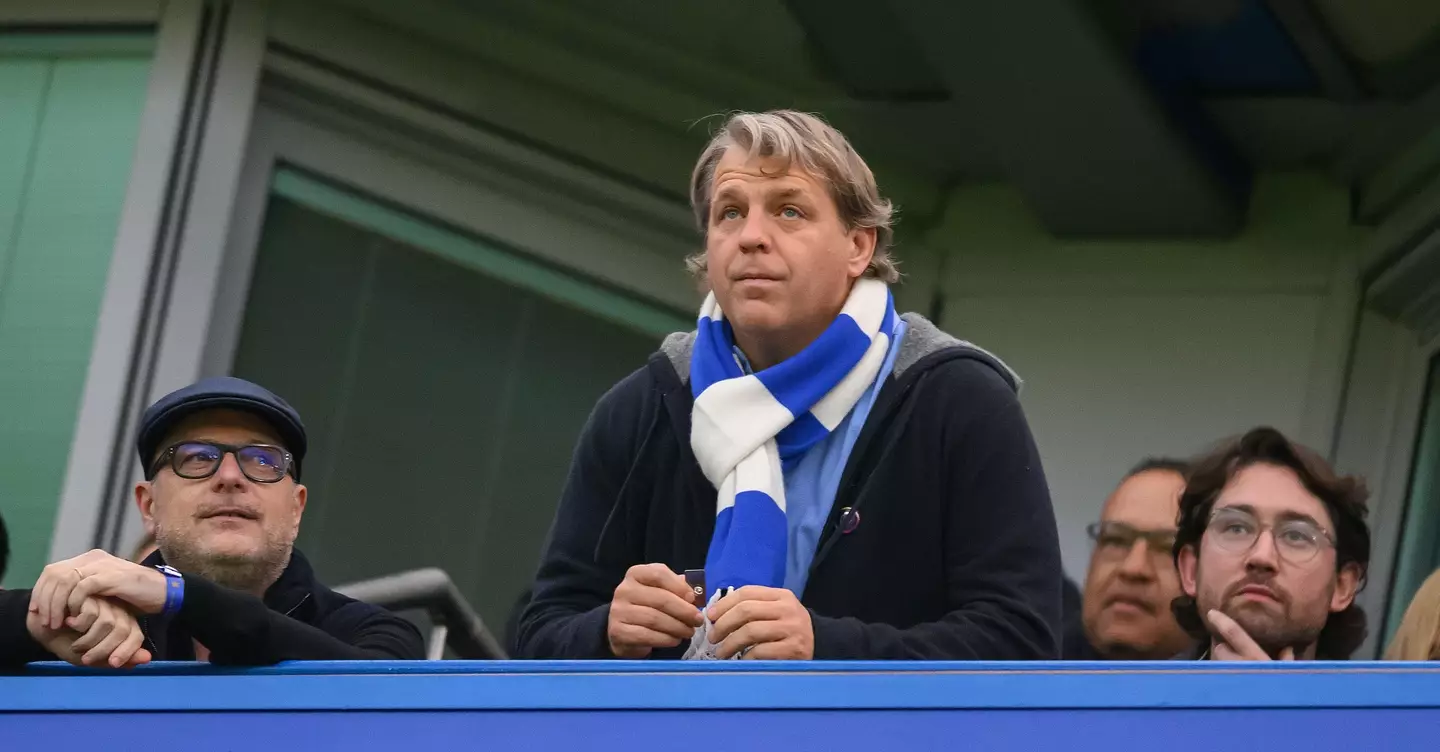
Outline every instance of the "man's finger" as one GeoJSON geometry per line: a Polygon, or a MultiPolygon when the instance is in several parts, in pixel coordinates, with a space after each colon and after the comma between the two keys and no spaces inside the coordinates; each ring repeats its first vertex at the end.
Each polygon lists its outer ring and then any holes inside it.
{"type": "Polygon", "coordinates": [[[793,660],[797,658],[795,647],[788,640],[780,640],[760,643],[753,646],[741,656],[741,660],[793,660]]]}
{"type": "Polygon", "coordinates": [[[69,613],[79,613],[84,606],[92,597],[105,595],[113,584],[114,576],[112,572],[104,572],[90,575],[80,580],[71,591],[66,606],[69,613]]]}
{"type": "Polygon", "coordinates": [[[780,601],[790,592],[780,588],[771,588],[760,586],[746,586],[736,590],[718,601],[715,605],[710,608],[710,616],[712,621],[719,621],[731,609],[744,602],[751,601],[780,601]]]}
{"type": "Polygon", "coordinates": [[[1236,661],[1241,660],[1241,657],[1227,645],[1223,643],[1217,643],[1212,650],[1212,659],[1219,661],[1236,661]]]}
{"type": "Polygon", "coordinates": [[[90,629],[75,639],[71,649],[83,654],[103,642],[117,627],[120,623],[113,612],[102,611],[90,629]]]}
{"type": "Polygon", "coordinates": [[[145,648],[141,648],[135,652],[130,659],[125,665],[125,668],[132,668],[136,666],[145,664],[150,662],[153,658],[152,654],[145,648]]]}
{"type": "Polygon", "coordinates": [[[690,587],[685,581],[683,576],[675,573],[662,564],[648,564],[632,567],[629,571],[630,577],[637,583],[665,590],[688,602],[693,598],[694,594],[690,587]]]}
{"type": "Polygon", "coordinates": [[[55,579],[54,584],[49,596],[49,622],[52,629],[58,629],[62,627],[66,613],[69,595],[74,586],[83,578],[83,574],[77,569],[73,569],[60,573],[55,579]]]}
{"type": "Polygon", "coordinates": [[[711,633],[711,642],[720,642],[747,624],[766,621],[778,620],[784,616],[785,609],[782,603],[774,601],[748,601],[737,604],[726,610],[718,620],[712,616],[713,625],[711,633]]]}
{"type": "Polygon", "coordinates": [[[89,600],[82,604],[77,615],[68,619],[65,626],[79,634],[83,634],[89,631],[92,626],[100,615],[100,603],[96,600],[89,600]]]}
{"type": "Polygon", "coordinates": [[[1296,660],[1295,656],[1294,647],[1287,647],[1281,650],[1278,656],[1278,660],[1287,661],[1292,661],[1296,660]]]}
{"type": "MultiPolygon", "coordinates": [[[[642,586],[629,589],[621,595],[621,601],[655,610],[693,627],[697,627],[704,622],[699,609],[692,603],[671,591],[652,586],[642,586]]],[[[692,591],[685,590],[687,596],[692,591]]]]}
{"type": "Polygon", "coordinates": [[[30,610],[38,614],[40,625],[47,629],[53,629],[50,618],[50,607],[51,597],[56,584],[53,572],[45,571],[38,581],[32,593],[30,610]]]}
{"type": "Polygon", "coordinates": [[[1217,610],[1212,609],[1208,612],[1207,616],[1211,624],[1221,635],[1223,640],[1244,659],[1253,660],[1266,660],[1268,656],[1238,623],[1228,616],[1217,610]]]}
{"type": "Polygon", "coordinates": [[[95,646],[84,653],[81,661],[88,666],[94,666],[107,665],[107,660],[125,640],[135,625],[130,625],[121,625],[113,629],[95,646]]]}
{"type": "Polygon", "coordinates": [[[678,640],[691,638],[697,625],[691,625],[684,623],[667,613],[649,607],[630,604],[619,610],[616,615],[618,621],[622,624],[632,625],[668,635],[678,640]]]}
{"type": "Polygon", "coordinates": [[[1221,636],[1224,642],[1235,654],[1238,660],[1270,660],[1268,656],[1242,627],[1229,616],[1217,610],[1210,610],[1207,615],[1211,624],[1221,636]]]}
{"type": "Polygon", "coordinates": [[[718,659],[727,659],[739,653],[746,648],[758,644],[783,640],[787,636],[781,623],[774,621],[755,621],[744,625],[719,643],[716,653],[718,659]]]}
{"type": "Polygon", "coordinates": [[[130,632],[116,649],[110,654],[109,663],[113,668],[120,668],[131,664],[134,655],[140,650],[144,640],[144,634],[137,624],[130,632]]]}
{"type": "Polygon", "coordinates": [[[631,624],[623,624],[616,627],[614,631],[613,640],[617,645],[633,648],[666,648],[678,646],[681,640],[672,636],[644,627],[631,624]]]}

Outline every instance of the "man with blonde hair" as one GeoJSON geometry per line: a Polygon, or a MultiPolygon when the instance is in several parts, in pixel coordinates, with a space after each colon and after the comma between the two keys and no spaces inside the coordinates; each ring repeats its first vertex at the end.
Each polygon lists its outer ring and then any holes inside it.
{"type": "Polygon", "coordinates": [[[1018,379],[1000,360],[914,314],[896,315],[889,287],[899,276],[890,251],[892,210],[866,164],[838,131],[810,114],[777,111],[733,114],[704,149],[691,178],[691,200],[705,249],[688,263],[708,292],[694,332],[671,335],[648,363],[603,396],[584,428],[516,641],[519,654],[534,658],[907,659],[1025,660],[1057,657],[1062,575],[1055,522],[1040,459],[1017,399],[1018,379]]]}

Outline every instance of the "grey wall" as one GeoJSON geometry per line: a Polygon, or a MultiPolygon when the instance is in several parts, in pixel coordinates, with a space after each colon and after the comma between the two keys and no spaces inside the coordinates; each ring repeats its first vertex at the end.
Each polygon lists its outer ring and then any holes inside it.
{"type": "Polygon", "coordinates": [[[1083,578],[1090,552],[1083,531],[1125,470],[1148,454],[1192,454],[1225,437],[1262,423],[1272,425],[1328,453],[1344,360],[1349,341],[1344,324],[1353,314],[1344,262],[1356,253],[1368,234],[1349,226],[1344,193],[1315,177],[1270,177],[1259,186],[1246,233],[1228,242],[1057,241],[1045,234],[1013,192],[997,187],[964,188],[953,197],[946,221],[928,242],[950,255],[939,283],[946,296],[944,324],[949,331],[996,351],[1027,380],[1022,400],[1041,450],[1058,517],[1067,572],[1083,578]]]}

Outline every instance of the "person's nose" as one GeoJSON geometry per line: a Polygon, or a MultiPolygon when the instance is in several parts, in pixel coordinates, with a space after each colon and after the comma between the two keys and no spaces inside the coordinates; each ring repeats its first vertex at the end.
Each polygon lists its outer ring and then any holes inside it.
{"type": "Polygon", "coordinates": [[[1278,567],[1278,552],[1276,548],[1273,532],[1269,528],[1260,530],[1254,543],[1246,554],[1245,563],[1247,570],[1255,570],[1276,571],[1278,567]]]}
{"type": "Polygon", "coordinates": [[[773,247],[771,239],[771,228],[769,219],[763,210],[758,209],[748,212],[738,238],[740,248],[744,252],[763,252],[773,247]]]}
{"type": "Polygon", "coordinates": [[[211,479],[216,491],[231,488],[238,488],[249,482],[248,478],[244,475],[234,454],[228,452],[223,455],[219,466],[211,479]]]}
{"type": "Polygon", "coordinates": [[[1149,542],[1141,538],[1135,542],[1127,552],[1118,569],[1118,574],[1123,578],[1130,581],[1145,582],[1153,580],[1155,575],[1149,542]]]}

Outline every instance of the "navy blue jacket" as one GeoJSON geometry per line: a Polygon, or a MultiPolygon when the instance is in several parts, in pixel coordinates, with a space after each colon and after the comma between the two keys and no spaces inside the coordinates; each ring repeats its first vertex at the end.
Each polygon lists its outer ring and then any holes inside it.
{"type": "MultiPolygon", "coordinates": [[[[990,354],[949,337],[919,316],[909,315],[893,373],[883,386],[848,461],[801,600],[812,613],[816,659],[1027,660],[1059,657],[1062,570],[1054,516],[1037,450],[1018,402],[1014,375],[990,354]],[[838,532],[839,513],[848,506],[860,514],[860,523],[849,533],[838,532]]],[[[716,491],[701,472],[689,446],[692,397],[687,382],[690,338],[673,334],[660,353],[602,397],[582,432],[552,529],[544,546],[531,600],[520,619],[516,653],[528,658],[577,659],[612,657],[606,633],[609,603],[629,566],[660,561],[676,571],[703,567],[715,521],[716,491]]],[[[651,654],[657,658],[677,658],[685,645],[651,654]]]]}
{"type": "MultiPolygon", "coordinates": [[[[167,620],[152,616],[139,617],[154,661],[190,661],[196,658],[193,641],[198,641],[210,651],[210,662],[219,665],[266,665],[288,660],[403,660],[424,658],[424,644],[418,629],[408,621],[380,607],[355,600],[329,589],[317,580],[307,560],[295,549],[286,568],[262,598],[220,586],[192,573],[186,573],[185,596],[179,613],[167,620]]],[[[26,617],[31,590],[0,591],[0,668],[15,668],[29,662],[56,660],[27,632],[26,617]]],[[[143,562],[148,566],[164,563],[157,551],[143,562]]]]}

